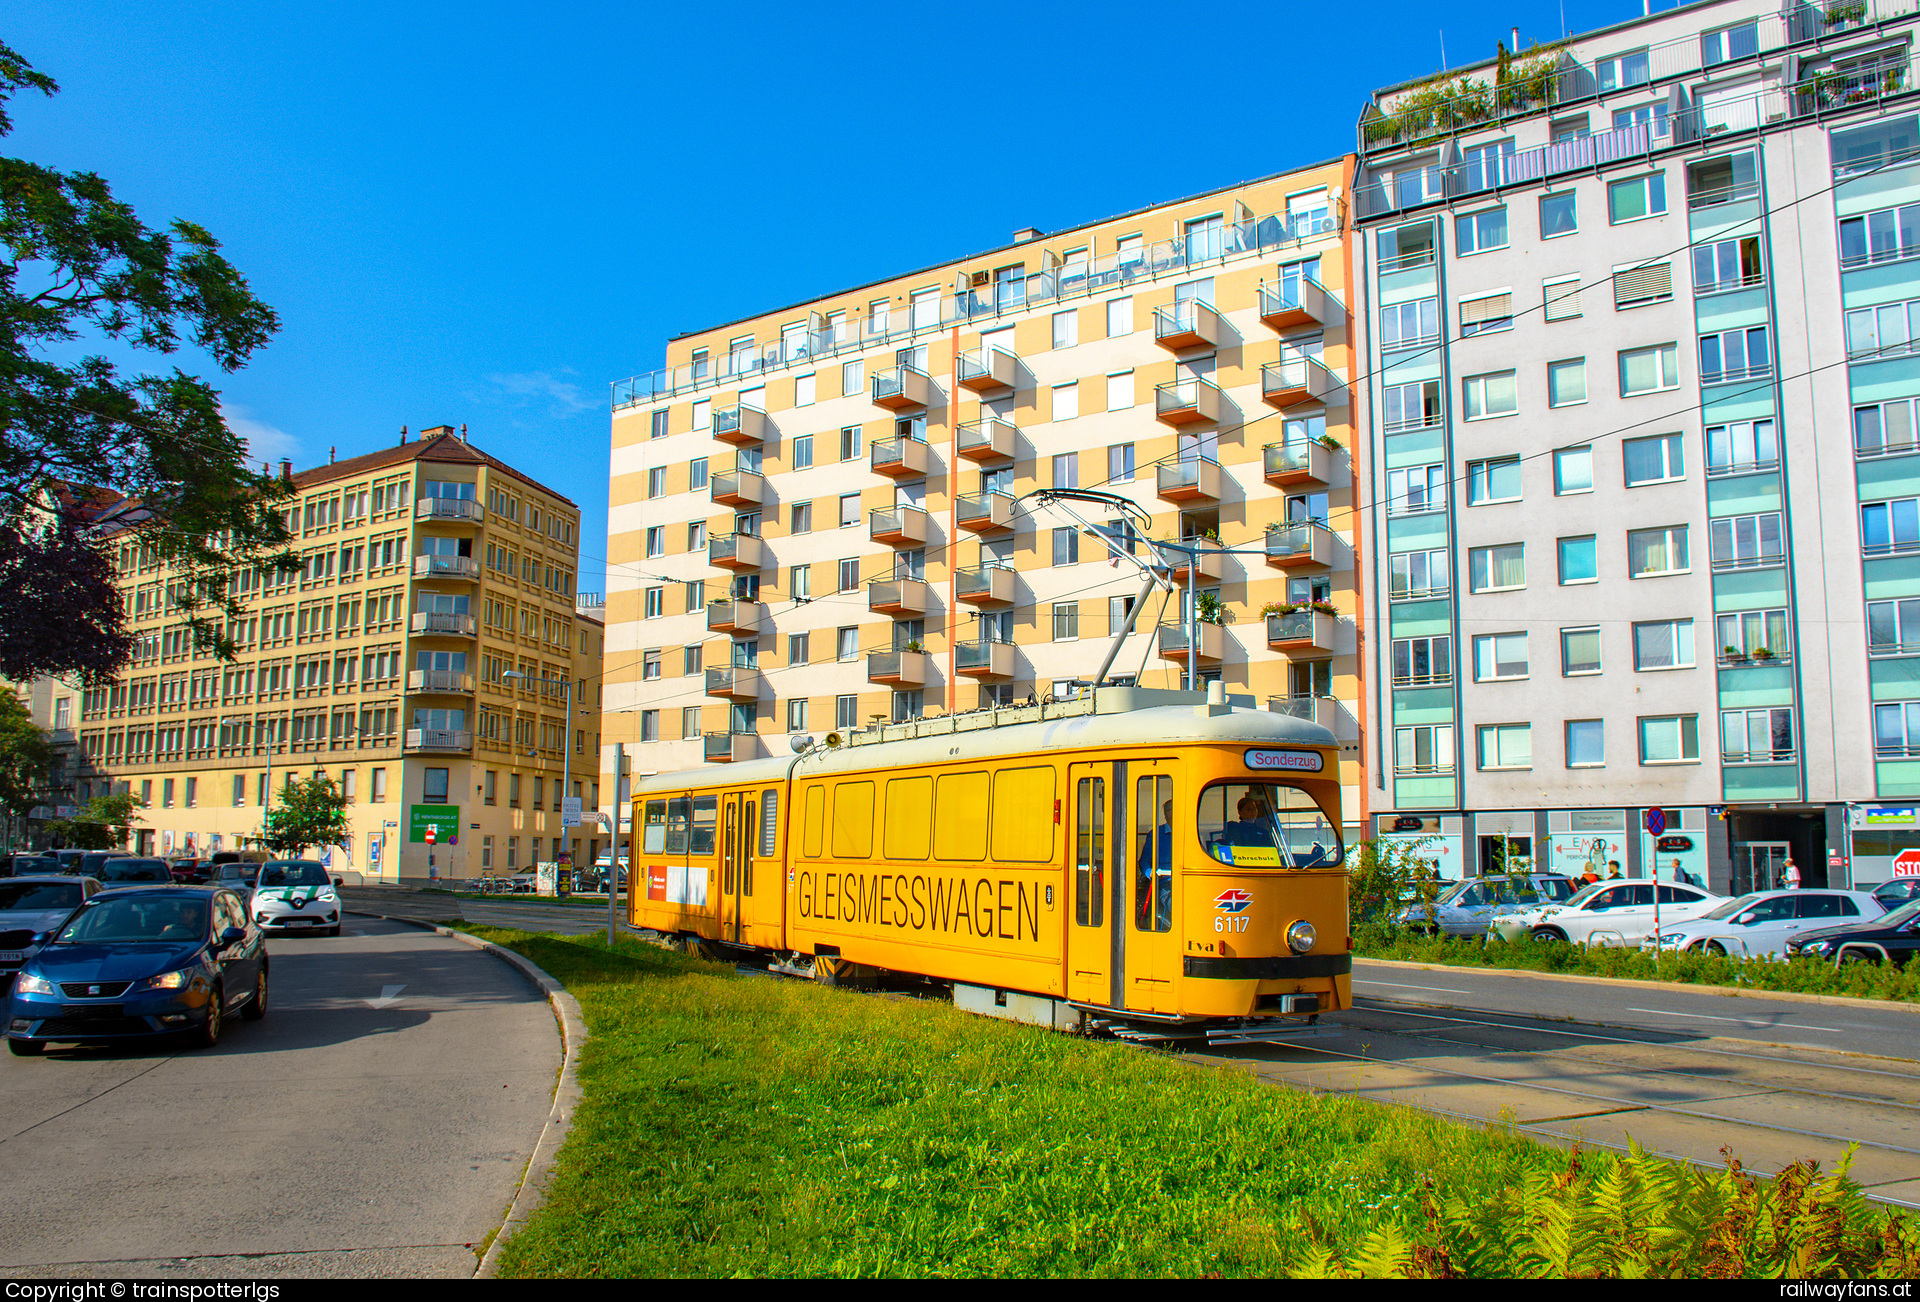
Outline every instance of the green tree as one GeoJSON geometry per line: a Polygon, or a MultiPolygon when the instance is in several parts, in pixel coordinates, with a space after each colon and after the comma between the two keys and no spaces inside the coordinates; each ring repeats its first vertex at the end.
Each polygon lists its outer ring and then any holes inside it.
{"type": "Polygon", "coordinates": [[[108,850],[122,848],[128,840],[134,820],[134,811],[142,805],[131,793],[94,797],[70,819],[56,820],[47,825],[47,830],[68,849],[108,850]]]}
{"type": "Polygon", "coordinates": [[[1398,931],[1396,916],[1403,905],[1432,905],[1441,885],[1426,854],[1436,837],[1407,839],[1375,839],[1360,843],[1349,855],[1349,916],[1357,934],[1363,926],[1378,932],[1398,931]]]}
{"type": "Polygon", "coordinates": [[[26,708],[12,691],[0,689],[0,812],[6,816],[7,839],[10,844],[15,823],[28,817],[33,807],[40,802],[55,762],[54,748],[47,734],[33,724],[26,708]]]}
{"type": "MultiPolygon", "coordinates": [[[[191,628],[196,648],[233,656],[223,625],[239,611],[227,584],[236,566],[298,564],[282,512],[292,486],[247,469],[244,445],[221,418],[217,391],[175,366],[167,373],[123,374],[107,356],[74,354],[101,345],[166,356],[188,341],[228,373],[238,369],[280,327],[276,313],[254,295],[206,229],[182,219],[153,231],[92,172],[66,173],[20,159],[0,157],[0,674],[22,682],[45,674],[76,674],[97,681],[122,668],[133,651],[105,539],[129,529],[170,568],[172,606],[191,628]]],[[[0,137],[12,132],[8,103],[22,89],[53,96],[58,84],[0,43],[0,137]]]]}
{"type": "Polygon", "coordinates": [[[321,775],[310,780],[290,779],[277,805],[267,811],[260,843],[277,856],[293,856],[308,847],[345,844],[349,834],[345,795],[327,776],[321,775]]]}

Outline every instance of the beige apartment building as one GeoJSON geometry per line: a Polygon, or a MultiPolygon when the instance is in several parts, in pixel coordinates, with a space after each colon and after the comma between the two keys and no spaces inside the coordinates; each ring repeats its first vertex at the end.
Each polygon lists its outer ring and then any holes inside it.
{"type": "Polygon", "coordinates": [[[56,805],[115,789],[141,797],[133,848],[141,853],[203,855],[240,846],[260,831],[262,804],[288,777],[327,774],[343,787],[350,805],[350,842],[331,851],[333,865],[374,881],[475,877],[555,860],[564,848],[587,863],[603,846],[591,827],[562,830],[562,799],[569,789],[594,809],[602,625],[576,609],[580,522],[575,504],[442,426],[380,451],[287,475],[298,491],[287,518],[305,567],[296,574],[249,568],[233,577],[244,611],[228,628],[240,651],[230,663],[193,650],[187,627],[172,616],[169,573],[134,531],[119,544],[120,583],[138,643],[133,661],[114,684],[83,692],[56,683],[30,696],[77,736],[77,754],[56,805]]]}
{"type": "Polygon", "coordinates": [[[1162,574],[1109,670],[1109,681],[1180,687],[1192,652],[1199,677],[1255,704],[1320,720],[1343,742],[1348,822],[1361,821],[1356,554],[1351,261],[1347,236],[1352,163],[1344,158],[1050,234],[1022,230],[1011,245],[672,339],[666,369],[613,387],[604,780],[611,801],[618,746],[632,775],[788,752],[788,737],[1068,694],[1095,678],[1151,567],[1162,574]],[[1139,528],[1094,502],[1041,503],[1025,495],[1056,487],[1121,494],[1152,520],[1139,528]],[[1198,546],[1190,589],[1185,554],[1156,549],[1157,541],[1198,546]],[[1197,637],[1182,614],[1198,588],[1197,637]]]}

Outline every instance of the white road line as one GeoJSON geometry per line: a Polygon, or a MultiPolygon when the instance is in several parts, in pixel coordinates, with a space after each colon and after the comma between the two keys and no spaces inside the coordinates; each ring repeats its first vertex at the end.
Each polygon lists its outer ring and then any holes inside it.
{"type": "Polygon", "coordinates": [[[1473,992],[1459,989],[1374,981],[1362,981],[1357,979],[1352,981],[1353,986],[1371,986],[1410,989],[1435,992],[1468,994],[1473,992]]]}
{"type": "Polygon", "coordinates": [[[1769,1024],[1763,1023],[1755,1023],[1745,1019],[1737,1019],[1701,1014],[1678,1013],[1665,1010],[1655,1010],[1631,1007],[1624,1010],[1663,1016],[1692,1019],[1715,1020],[1733,1023],[1752,1030],[1772,1030],[1789,1029],[1831,1034],[1840,1032],[1833,1029],[1786,1023],[1769,1024]]]}

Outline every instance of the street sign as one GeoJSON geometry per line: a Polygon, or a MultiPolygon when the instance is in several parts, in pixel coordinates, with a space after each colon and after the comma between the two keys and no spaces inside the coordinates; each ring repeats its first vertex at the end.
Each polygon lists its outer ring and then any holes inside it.
{"type": "Polygon", "coordinates": [[[437,833],[437,829],[435,825],[431,824],[427,824],[424,831],[424,837],[425,843],[431,846],[436,843],[437,833]]]}
{"type": "Polygon", "coordinates": [[[1920,849],[1905,849],[1894,857],[1891,868],[1892,876],[1896,878],[1920,877],[1920,849]]]}
{"type": "Polygon", "coordinates": [[[562,805],[562,822],[563,828],[571,828],[580,826],[582,821],[582,798],[577,796],[568,796],[563,798],[562,805]]]}
{"type": "Polygon", "coordinates": [[[1646,810],[1645,821],[1646,830],[1656,838],[1664,832],[1667,825],[1666,815],[1663,809],[1654,808],[1646,810]]]}

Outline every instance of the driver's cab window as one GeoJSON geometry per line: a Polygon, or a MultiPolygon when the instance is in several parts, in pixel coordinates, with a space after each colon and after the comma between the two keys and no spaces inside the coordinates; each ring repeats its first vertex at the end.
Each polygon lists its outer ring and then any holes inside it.
{"type": "Polygon", "coordinates": [[[1197,831],[1208,855],[1217,861],[1235,866],[1302,868],[1339,865],[1343,857],[1339,833],[1312,798],[1302,789],[1261,782],[1249,783],[1213,783],[1200,794],[1197,831]]]}

